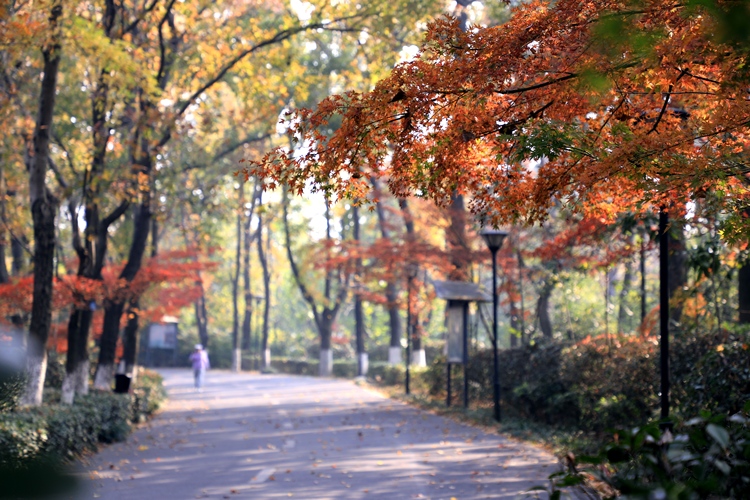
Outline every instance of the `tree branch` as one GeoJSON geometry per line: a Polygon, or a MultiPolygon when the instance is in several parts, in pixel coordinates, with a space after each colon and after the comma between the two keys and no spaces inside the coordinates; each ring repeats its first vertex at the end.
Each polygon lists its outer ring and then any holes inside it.
{"type": "Polygon", "coordinates": [[[304,299],[311,307],[316,325],[320,331],[322,325],[316,302],[303,282],[302,282],[298,267],[294,260],[291,248],[291,242],[288,218],[288,195],[285,190],[282,203],[283,211],[283,217],[285,237],[285,245],[293,276],[304,299]]]}
{"type": "Polygon", "coordinates": [[[115,208],[112,212],[101,221],[100,226],[100,231],[106,232],[111,224],[121,217],[127,210],[130,206],[129,200],[123,200],[119,206],[115,208]]]}

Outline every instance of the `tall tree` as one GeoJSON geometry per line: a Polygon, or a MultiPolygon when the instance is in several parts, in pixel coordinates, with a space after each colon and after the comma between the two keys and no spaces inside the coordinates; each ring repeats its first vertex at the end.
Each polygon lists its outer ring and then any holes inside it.
{"type": "Polygon", "coordinates": [[[232,279],[232,309],[233,313],[232,342],[233,349],[232,354],[232,372],[241,372],[241,338],[238,301],[239,297],[239,284],[242,267],[242,255],[243,241],[247,237],[244,233],[246,225],[242,222],[245,210],[244,182],[242,179],[239,184],[238,191],[239,201],[236,216],[236,249],[234,267],[232,279]]]}
{"type": "MultiPolygon", "coordinates": [[[[368,370],[368,357],[365,345],[364,318],[362,298],[361,294],[362,288],[362,259],[358,257],[355,263],[355,278],[358,282],[355,285],[354,300],[355,334],[356,350],[358,370],[358,376],[362,377],[366,375],[368,370]]],[[[359,253],[361,247],[359,206],[355,203],[352,207],[351,214],[353,226],[353,239],[358,246],[357,251],[359,253]]]]}
{"type": "MultiPolygon", "coordinates": [[[[331,376],[333,367],[333,354],[331,350],[331,339],[333,327],[341,307],[345,300],[348,293],[348,276],[344,277],[341,271],[334,268],[326,263],[323,282],[323,296],[319,300],[312,294],[309,286],[305,281],[295,260],[292,248],[288,214],[289,199],[285,190],[282,204],[286,251],[294,279],[304,299],[310,307],[320,338],[320,361],[319,368],[321,376],[331,376]],[[334,292],[334,284],[338,286],[334,292]]],[[[326,233],[325,242],[326,252],[330,252],[330,244],[332,244],[330,202],[326,196],[325,205],[326,233]]]]}
{"type": "Polygon", "coordinates": [[[48,37],[42,47],[43,69],[37,119],[33,137],[33,148],[28,153],[29,191],[34,233],[34,277],[33,300],[27,352],[27,384],[21,400],[23,405],[41,405],[47,360],[46,345],[51,323],[52,288],[54,273],[54,255],[56,242],[55,231],[55,220],[59,202],[46,186],[46,176],[50,158],[50,140],[55,104],[59,66],[61,58],[62,40],[61,18],[63,14],[63,5],[61,0],[55,0],[50,7],[48,22],[48,37]]]}
{"type": "MultiPolygon", "coordinates": [[[[387,302],[386,307],[388,312],[390,335],[388,363],[394,365],[401,364],[401,339],[402,333],[400,312],[398,305],[398,292],[394,278],[390,277],[387,282],[385,293],[387,302]]],[[[381,199],[382,193],[378,186],[378,180],[372,176],[371,181],[375,190],[376,210],[381,237],[385,240],[390,240],[390,234],[384,206],[381,199]]]]}
{"type": "Polygon", "coordinates": [[[262,206],[262,190],[258,191],[258,209],[257,248],[259,260],[262,269],[263,277],[264,300],[263,319],[261,337],[261,344],[262,368],[270,369],[271,363],[271,355],[269,345],[269,326],[271,306],[271,277],[269,261],[268,263],[271,238],[271,232],[270,225],[265,221],[266,207],[262,206]],[[266,232],[266,239],[267,249],[262,248],[264,244],[263,233],[264,228],[266,232]]]}

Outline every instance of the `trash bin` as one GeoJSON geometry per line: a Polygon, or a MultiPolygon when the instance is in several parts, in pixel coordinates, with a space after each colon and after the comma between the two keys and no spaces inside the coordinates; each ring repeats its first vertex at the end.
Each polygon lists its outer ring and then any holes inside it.
{"type": "Polygon", "coordinates": [[[115,374],[115,386],[114,393],[128,393],[131,381],[131,377],[126,374],[115,374]]]}

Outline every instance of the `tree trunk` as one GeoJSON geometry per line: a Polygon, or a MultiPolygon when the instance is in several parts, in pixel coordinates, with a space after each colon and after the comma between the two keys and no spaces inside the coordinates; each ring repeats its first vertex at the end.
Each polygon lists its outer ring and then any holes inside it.
{"type": "Polygon", "coordinates": [[[5,260],[6,256],[5,231],[0,236],[0,283],[4,284],[9,281],[9,275],[7,267],[5,260]]]}
{"type": "MultiPolygon", "coordinates": [[[[418,366],[424,366],[426,363],[426,358],[424,350],[422,347],[421,336],[418,330],[419,319],[417,314],[413,309],[411,304],[407,304],[408,311],[412,311],[411,318],[411,324],[407,326],[407,335],[411,335],[410,343],[412,347],[411,364],[418,366]]],[[[414,242],[416,238],[414,221],[407,200],[403,198],[399,200],[399,204],[406,231],[406,238],[407,242],[414,242]]],[[[416,265],[416,262],[410,262],[406,265],[416,265]]],[[[413,299],[417,293],[413,293],[413,299]]]]}
{"type": "MultiPolygon", "coordinates": [[[[389,317],[389,321],[390,337],[388,362],[392,365],[396,365],[401,363],[401,340],[402,332],[401,319],[398,304],[398,290],[394,280],[390,280],[387,284],[385,294],[387,301],[387,310],[389,317]]],[[[371,181],[376,191],[376,211],[381,235],[383,239],[390,239],[390,235],[388,230],[384,207],[380,199],[378,181],[374,176],[371,181]]]]}
{"type": "Polygon", "coordinates": [[[619,304],[617,328],[619,333],[625,333],[625,323],[628,317],[627,310],[627,297],[631,289],[633,277],[633,259],[628,259],[625,263],[625,267],[622,282],[622,287],[619,294],[619,304]]]}
{"type": "Polygon", "coordinates": [[[739,268],[738,277],[738,291],[739,313],[739,324],[750,324],[750,260],[748,260],[739,268]]]}
{"type": "MultiPolygon", "coordinates": [[[[263,247],[263,229],[264,225],[263,218],[263,211],[259,209],[258,216],[258,230],[257,245],[259,261],[261,265],[263,277],[264,295],[264,304],[261,343],[262,368],[270,368],[271,359],[270,358],[270,351],[268,343],[270,311],[270,301],[271,299],[270,286],[271,277],[266,252],[263,247]]],[[[267,236],[266,237],[269,244],[271,239],[270,226],[266,227],[267,236]]],[[[259,206],[262,201],[259,197],[259,206]]]]}
{"type": "Polygon", "coordinates": [[[28,165],[30,201],[34,232],[34,277],[32,311],[27,350],[27,381],[21,404],[25,406],[35,406],[41,404],[47,360],[46,345],[51,324],[51,314],[54,267],[54,255],[56,243],[55,224],[58,202],[47,189],[45,180],[49,161],[49,143],[54,112],[61,47],[61,32],[58,22],[63,13],[62,2],[57,0],[52,5],[49,20],[50,25],[48,43],[42,50],[44,62],[38,113],[33,139],[33,151],[28,165]]]}
{"type": "Polygon", "coordinates": [[[516,251],[519,273],[519,295],[520,309],[519,313],[520,333],[520,341],[522,345],[527,345],[525,322],[526,317],[525,314],[525,301],[523,277],[523,270],[525,266],[523,257],[520,251],[516,251]]]}
{"type": "MultiPolygon", "coordinates": [[[[332,354],[330,348],[331,337],[333,324],[342,304],[346,298],[348,284],[338,280],[339,288],[334,301],[331,297],[332,291],[333,272],[327,270],[324,285],[324,295],[325,305],[319,309],[316,300],[310,292],[302,279],[293,255],[291,244],[291,238],[288,219],[288,194],[285,190],[283,197],[282,208],[286,251],[293,277],[304,299],[310,307],[320,338],[320,376],[329,376],[332,372],[332,354]]],[[[331,241],[330,201],[326,197],[326,207],[325,211],[326,223],[326,240],[331,241]]]]}
{"type": "Polygon", "coordinates": [[[123,357],[125,364],[125,373],[131,377],[131,384],[135,376],[137,365],[137,360],[139,344],[139,312],[138,314],[139,304],[137,300],[135,302],[131,302],[128,307],[127,314],[128,319],[123,334],[123,346],[124,348],[123,357]]]}
{"type": "Polygon", "coordinates": [[[645,323],[647,303],[646,280],[646,258],[645,235],[642,235],[640,241],[640,276],[641,280],[640,285],[640,307],[641,319],[640,323],[642,329],[645,323]]]}
{"type": "Polygon", "coordinates": [[[205,299],[205,293],[201,284],[201,295],[194,303],[195,316],[200,342],[203,346],[206,350],[209,342],[207,323],[207,311],[205,299]]]}
{"type": "Polygon", "coordinates": [[[332,328],[334,319],[330,311],[325,310],[322,315],[322,320],[318,326],[320,338],[320,349],[319,372],[319,376],[324,377],[329,377],[332,375],[333,359],[331,348],[331,344],[332,328]]]}
{"type": "MultiPolygon", "coordinates": [[[[246,217],[244,222],[243,239],[243,284],[244,306],[244,315],[241,329],[242,349],[247,350],[252,350],[251,339],[251,333],[253,306],[253,297],[251,291],[251,246],[252,240],[250,228],[251,217],[246,217]]],[[[258,228],[258,236],[260,236],[260,225],[258,228]]]]}
{"type": "Polygon", "coordinates": [[[552,338],[552,327],[549,312],[549,301],[554,287],[547,281],[545,281],[542,287],[537,303],[537,315],[539,320],[540,328],[545,338],[552,338]]]}
{"type": "MultiPolygon", "coordinates": [[[[100,342],[100,349],[94,385],[96,389],[111,390],[113,381],[117,341],[120,333],[120,322],[125,306],[125,300],[116,301],[106,300],[104,304],[105,309],[103,330],[100,342]]],[[[120,278],[125,280],[129,286],[140,269],[148,240],[150,226],[151,214],[148,200],[143,200],[134,210],[134,230],[127,263],[120,274],[120,278]]]]}
{"type": "MultiPolygon", "coordinates": [[[[510,325],[511,329],[515,332],[520,332],[519,318],[519,314],[515,304],[515,302],[510,302],[510,325]]],[[[510,347],[513,348],[517,347],[519,344],[519,336],[515,334],[510,334],[510,347]]]]}
{"type": "MultiPolygon", "coordinates": [[[[358,367],[358,376],[362,377],[366,375],[368,362],[364,339],[364,327],[363,306],[361,296],[358,288],[355,293],[354,302],[355,330],[356,348],[358,367]]],[[[359,208],[355,204],[352,208],[353,238],[358,247],[361,241],[360,234],[359,208]]],[[[357,259],[356,265],[357,279],[361,281],[362,278],[361,274],[362,266],[361,259],[357,259]]],[[[360,282],[358,286],[363,284],[360,282]]]]}
{"type": "Polygon", "coordinates": [[[100,341],[100,350],[94,383],[95,388],[101,390],[112,390],[112,384],[115,371],[115,358],[116,348],[120,330],[120,322],[125,306],[124,302],[120,301],[105,301],[104,306],[104,312],[103,331],[100,341]]]}
{"type": "Polygon", "coordinates": [[[8,239],[6,205],[5,201],[7,192],[6,188],[4,172],[0,165],[0,224],[3,224],[0,228],[0,283],[7,283],[9,280],[9,274],[6,262],[6,250],[8,246],[8,239]]]}
{"type": "Polygon", "coordinates": [[[61,401],[66,404],[72,404],[75,393],[83,395],[88,391],[88,352],[87,348],[88,334],[92,318],[92,311],[87,307],[73,308],[68,324],[68,350],[66,360],[66,373],[63,383],[61,401]],[[85,335],[80,334],[85,331],[85,335]]]}
{"type": "Polygon", "coordinates": [[[466,210],[463,196],[459,194],[454,194],[451,199],[452,201],[449,208],[450,222],[447,235],[448,250],[450,255],[451,262],[454,268],[448,273],[448,279],[452,280],[465,281],[469,281],[468,264],[469,262],[466,256],[470,254],[466,241],[466,210]]]}
{"type": "Polygon", "coordinates": [[[233,347],[232,356],[232,372],[241,372],[241,356],[240,335],[239,312],[238,302],[239,290],[239,282],[241,271],[242,250],[244,230],[244,225],[242,222],[244,210],[244,182],[241,181],[239,188],[239,208],[237,212],[236,227],[236,250],[234,274],[232,278],[232,295],[233,317],[232,342],[233,347]]]}

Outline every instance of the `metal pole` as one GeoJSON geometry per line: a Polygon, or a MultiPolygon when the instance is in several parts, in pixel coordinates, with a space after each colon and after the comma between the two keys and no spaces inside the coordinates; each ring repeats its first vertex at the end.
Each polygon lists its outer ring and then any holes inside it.
{"type": "MultiPolygon", "coordinates": [[[[525,339],[525,306],[524,301],[523,278],[523,263],[520,251],[517,253],[519,268],[519,282],[520,302],[521,316],[520,320],[521,326],[521,336],[520,338],[522,346],[526,344],[525,339]]],[[[494,253],[493,258],[494,260],[494,253]]]]}
{"type": "Polygon", "coordinates": [[[447,387],[446,406],[449,407],[451,406],[451,364],[452,363],[448,362],[446,363],[447,369],[447,387]]]}
{"type": "Polygon", "coordinates": [[[464,401],[464,407],[469,408],[469,388],[468,365],[468,358],[469,360],[468,349],[469,345],[468,340],[468,309],[469,307],[468,302],[465,302],[463,308],[463,328],[464,332],[463,339],[463,353],[464,375],[464,393],[463,397],[464,401]]]}
{"type": "Polygon", "coordinates": [[[670,389],[669,370],[669,322],[670,318],[669,303],[669,255],[668,228],[669,218],[666,209],[662,207],[659,217],[660,272],[660,359],[661,381],[661,418],[665,426],[669,416],[669,393],[670,389]]]}
{"type": "Polygon", "coordinates": [[[498,369],[498,304],[497,281],[497,250],[492,252],[493,272],[493,359],[493,384],[494,414],[495,420],[499,422],[501,418],[500,409],[500,387],[498,369]]]}
{"type": "Polygon", "coordinates": [[[641,298],[640,296],[641,304],[641,325],[643,325],[645,321],[646,313],[646,266],[645,233],[641,236],[640,249],[640,262],[641,284],[641,298]]]}
{"type": "Polygon", "coordinates": [[[406,337],[406,349],[405,372],[405,391],[406,395],[410,395],[410,367],[411,345],[411,299],[412,277],[411,272],[410,272],[407,279],[407,314],[406,337]]]}

